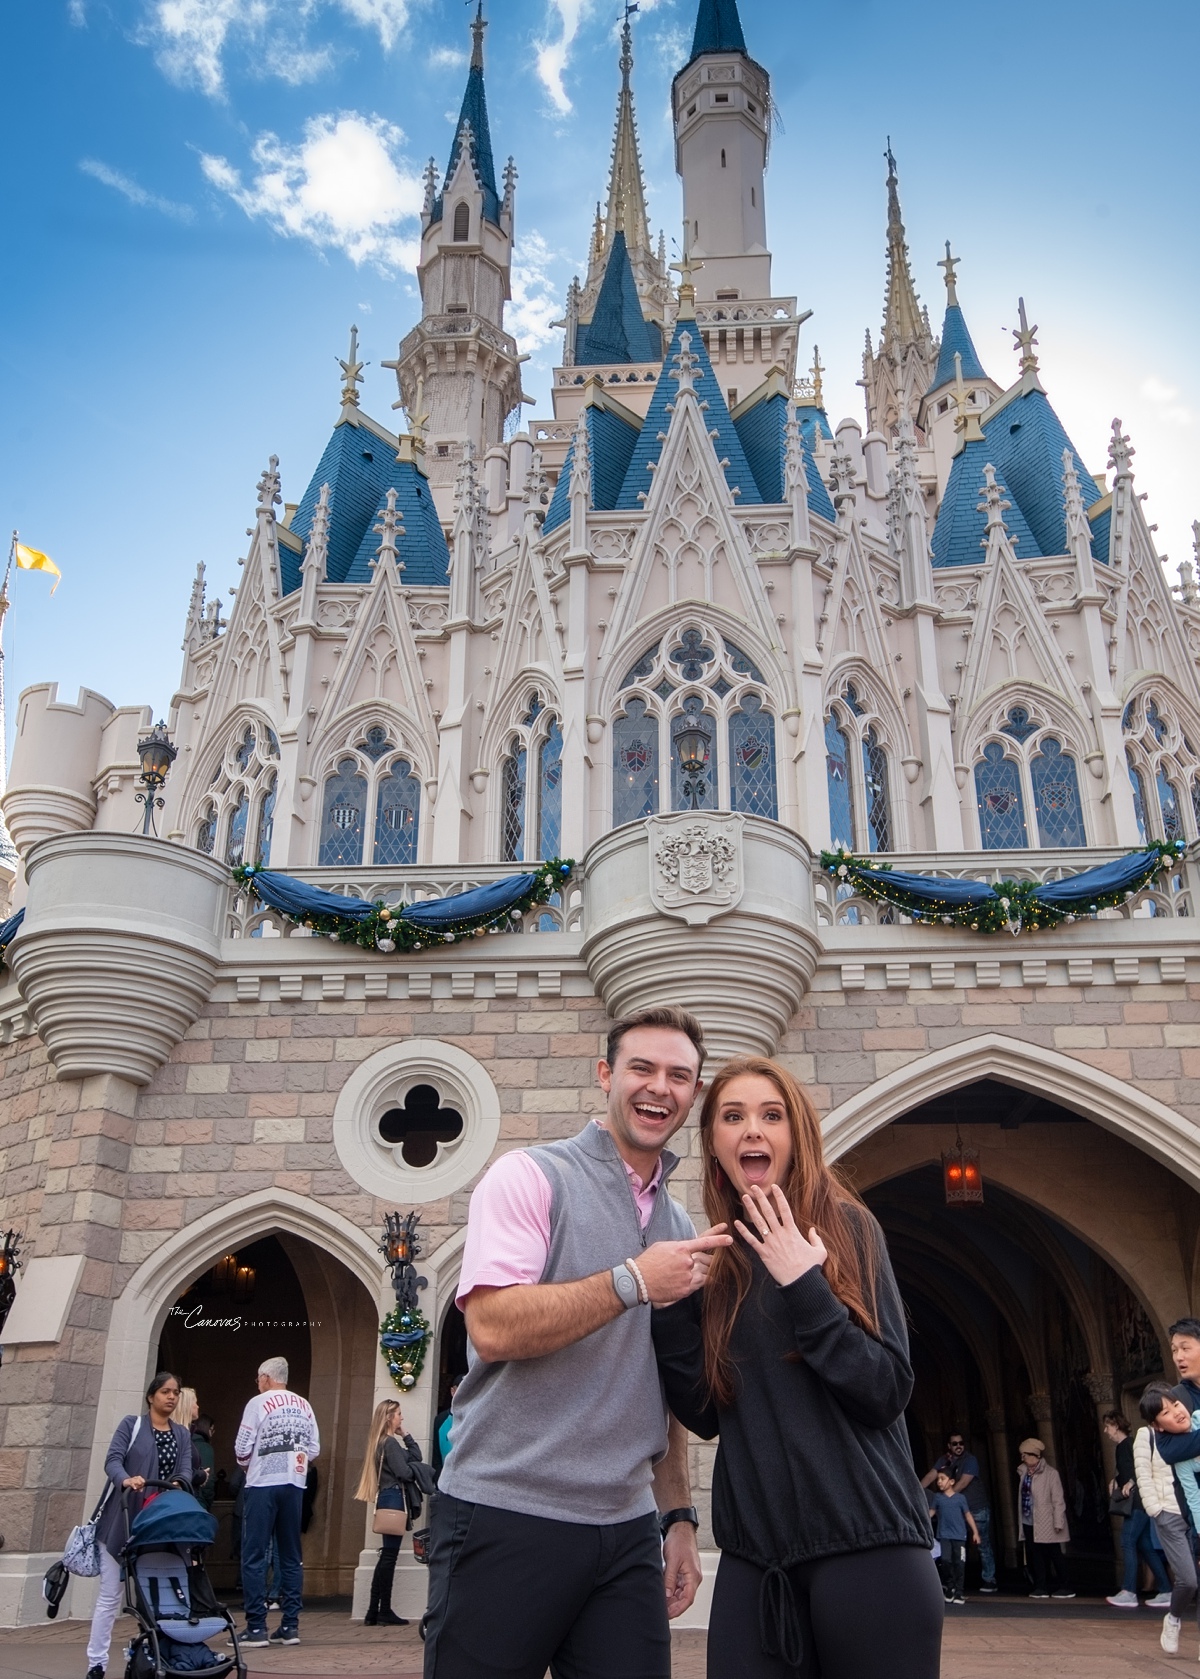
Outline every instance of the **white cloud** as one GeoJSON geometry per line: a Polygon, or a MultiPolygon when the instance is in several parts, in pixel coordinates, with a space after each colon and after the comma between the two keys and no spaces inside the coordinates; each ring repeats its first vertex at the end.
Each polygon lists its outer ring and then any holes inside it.
{"type": "Polygon", "coordinates": [[[429,64],[435,68],[449,68],[453,69],[465,67],[467,63],[467,56],[465,52],[449,47],[444,46],[434,49],[429,56],[429,64]]]}
{"type": "Polygon", "coordinates": [[[68,0],[67,8],[68,22],[75,27],[86,27],[87,23],[85,0],[68,0]]]}
{"type": "Polygon", "coordinates": [[[195,213],[190,206],[166,199],[148,191],[132,178],[96,159],[83,158],[79,165],[81,171],[125,197],[128,201],[138,207],[152,209],[180,221],[191,221],[195,213]]]}
{"type": "Polygon", "coordinates": [[[385,53],[394,46],[409,16],[410,0],[146,0],[146,16],[141,38],[153,47],[158,64],[169,79],[182,86],[194,86],[212,98],[224,97],[226,56],[237,47],[248,57],[253,72],[279,78],[294,85],[315,79],[332,64],[334,55],[330,44],[310,46],[307,35],[308,26],[320,10],[334,9],[355,24],[374,31],[385,53]]]}
{"type": "Polygon", "coordinates": [[[511,272],[511,302],[506,311],[506,324],[523,351],[532,352],[547,345],[555,336],[552,322],[563,314],[561,293],[550,272],[555,256],[539,233],[532,229],[523,239],[514,254],[511,272]]]}
{"type": "Polygon", "coordinates": [[[379,117],[349,113],[316,116],[307,122],[302,143],[291,147],[267,131],[254,144],[252,178],[247,181],[225,158],[201,154],[201,164],[208,182],[227,195],[252,219],[261,219],[282,235],[305,238],[320,250],[340,250],[356,264],[371,263],[382,269],[416,269],[418,240],[401,232],[402,225],[418,218],[424,195],[423,180],[401,155],[404,133],[379,117]]]}
{"type": "Polygon", "coordinates": [[[1189,426],[1194,418],[1191,411],[1179,401],[1180,393],[1179,389],[1166,383],[1155,376],[1149,376],[1142,382],[1141,392],[1159,411],[1161,418],[1171,424],[1179,426],[1189,426]]]}
{"type": "Polygon", "coordinates": [[[536,42],[536,69],[557,111],[564,116],[574,108],[564,86],[563,78],[574,43],[585,15],[591,8],[594,0],[551,0],[551,14],[560,23],[561,31],[558,40],[536,42]]]}

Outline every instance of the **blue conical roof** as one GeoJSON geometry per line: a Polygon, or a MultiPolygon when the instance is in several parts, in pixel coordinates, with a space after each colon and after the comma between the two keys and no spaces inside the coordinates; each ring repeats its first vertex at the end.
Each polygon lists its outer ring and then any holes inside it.
{"type": "MultiPolygon", "coordinates": [[[[998,475],[1006,485],[1011,499],[1017,503],[1044,556],[1060,555],[1068,552],[1063,481],[1063,451],[1070,450],[1085,510],[1101,498],[1099,487],[1080,457],[1044,391],[1037,386],[994,408],[992,417],[984,419],[985,442],[998,475]]],[[[1097,557],[1107,560],[1107,546],[1092,540],[1097,557]]]]}
{"type": "Polygon", "coordinates": [[[618,502],[618,508],[637,510],[643,505],[637,495],[650,492],[652,477],[651,466],[657,464],[662,450],[661,437],[668,431],[671,416],[666,409],[676,401],[677,381],[670,376],[680,350],[680,338],[685,332],[690,336],[690,349],[697,362],[693,385],[699,401],[708,405],[704,414],[707,429],[717,434],[712,442],[718,459],[726,459],[725,476],[730,487],[740,489],[739,506],[761,504],[762,497],[707,354],[699,328],[694,320],[679,319],[644,423],[638,437],[618,502]]]}
{"type": "MultiPolygon", "coordinates": [[[[483,216],[494,224],[499,224],[499,195],[497,189],[485,89],[481,47],[478,43],[473,55],[445,177],[443,192],[457,168],[461,152],[463,123],[468,121],[472,130],[475,168],[483,190],[483,216]]],[[[433,209],[433,221],[439,221],[443,214],[443,196],[439,195],[433,209]]]]}
{"type": "Polygon", "coordinates": [[[614,237],[592,321],[580,328],[577,338],[575,360],[580,366],[657,361],[662,348],[649,324],[643,319],[624,232],[619,230],[614,237]]]}
{"type": "Polygon", "coordinates": [[[1006,491],[1006,497],[1012,504],[1003,515],[1017,556],[1021,560],[1039,557],[1042,552],[994,455],[992,444],[985,440],[972,440],[954,458],[931,540],[932,563],[935,568],[958,565],[981,565],[985,559],[986,537],[986,514],[979,510],[985,465],[995,465],[997,481],[1006,491]]]}
{"type": "Polygon", "coordinates": [[[746,53],[747,49],[736,0],[700,0],[689,64],[702,54],[734,51],[746,53]]]}
{"type": "Polygon", "coordinates": [[[960,306],[956,302],[947,306],[942,333],[939,360],[928,390],[932,392],[955,380],[955,352],[961,355],[963,380],[986,380],[988,376],[982,367],[960,306]]]}

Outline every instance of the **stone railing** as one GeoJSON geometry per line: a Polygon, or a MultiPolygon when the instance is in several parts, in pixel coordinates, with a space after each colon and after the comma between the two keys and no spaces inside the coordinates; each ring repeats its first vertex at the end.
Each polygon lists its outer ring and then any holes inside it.
{"type": "Polygon", "coordinates": [[[790,298],[730,300],[698,303],[695,309],[696,320],[701,326],[757,324],[767,322],[787,324],[796,320],[797,298],[790,298]]]}
{"type": "MultiPolygon", "coordinates": [[[[528,865],[509,864],[430,866],[413,865],[388,868],[310,868],[285,870],[289,876],[328,891],[371,903],[380,900],[393,907],[452,896],[521,873],[528,865]]],[[[243,886],[231,888],[224,932],[230,938],[312,937],[260,903],[243,886]]],[[[529,933],[579,931],[583,921],[583,885],[577,874],[562,895],[556,894],[551,903],[532,910],[519,925],[514,923],[510,931],[529,933]]]]}
{"type": "MultiPolygon", "coordinates": [[[[1128,848],[1090,848],[1086,849],[1048,849],[966,853],[896,853],[871,859],[909,873],[981,880],[996,883],[1004,879],[1049,882],[1092,869],[1125,856],[1128,848]]],[[[1200,883],[1194,859],[1185,859],[1164,872],[1122,906],[1100,911],[1097,919],[1115,920],[1194,917],[1200,898],[1200,883]]],[[[853,887],[826,874],[817,867],[814,879],[814,896],[819,927],[887,926],[909,924],[909,918],[891,906],[867,900],[854,892],[853,887]]]]}

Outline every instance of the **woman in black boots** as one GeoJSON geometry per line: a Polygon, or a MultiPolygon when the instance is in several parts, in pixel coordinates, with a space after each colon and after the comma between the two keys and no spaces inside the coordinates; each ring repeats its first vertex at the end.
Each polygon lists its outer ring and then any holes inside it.
{"type": "Polygon", "coordinates": [[[937,1679],[943,1610],[926,1504],[913,1467],[903,1416],[913,1386],[904,1315],[881,1230],[866,1206],[824,1161],[819,1121],[809,1098],[786,1068],[770,1061],[746,1057],[721,1067],[706,1093],[700,1123],[705,1209],[710,1222],[736,1229],[739,1240],[714,1254],[704,1290],[652,1315],[654,1342],[669,1405],[682,1424],[706,1439],[719,1435],[713,1487],[713,1528],[721,1552],[709,1620],[707,1679],[937,1679]]]}
{"type": "Polygon", "coordinates": [[[375,1505],[373,1531],[382,1535],[382,1545],[372,1578],[370,1604],[364,1620],[367,1625],[403,1626],[409,1623],[391,1610],[391,1597],[396,1563],[407,1524],[408,1493],[414,1480],[413,1462],[421,1461],[421,1450],[413,1438],[406,1434],[398,1401],[380,1401],[374,1413],[369,1444],[355,1498],[375,1505]]]}

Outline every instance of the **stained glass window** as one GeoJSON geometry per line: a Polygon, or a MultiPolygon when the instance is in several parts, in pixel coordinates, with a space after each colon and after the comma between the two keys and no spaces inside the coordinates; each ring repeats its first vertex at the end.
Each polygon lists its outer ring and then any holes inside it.
{"type": "Polygon", "coordinates": [[[614,751],[613,824],[617,826],[642,819],[657,812],[659,805],[659,751],[657,718],[647,714],[646,702],[635,697],[628,702],[625,714],[617,719],[613,726],[614,751]]]}
{"type": "Polygon", "coordinates": [[[730,641],[724,640],[723,644],[733,670],[737,674],[749,677],[756,682],[765,683],[765,678],[745,653],[730,641]]]}
{"type": "Polygon", "coordinates": [[[554,720],[539,752],[539,800],[538,817],[539,839],[537,859],[544,860],[558,855],[561,839],[562,795],[562,732],[558,720],[554,720]]]}
{"type": "Polygon", "coordinates": [[[392,744],[388,738],[387,732],[383,727],[375,726],[367,730],[365,738],[361,745],[361,749],[367,756],[376,761],[392,749],[392,744]]]}
{"type": "Polygon", "coordinates": [[[318,860],[320,866],[358,866],[362,864],[367,784],[354,759],[347,758],[340,761],[332,775],[326,779],[323,798],[321,835],[318,860]]]}
{"type": "Polygon", "coordinates": [[[847,683],[843,691],[843,701],[854,716],[859,717],[864,714],[864,709],[861,704],[855,685],[851,683],[847,683]]]}
{"type": "Polygon", "coordinates": [[[655,644],[630,668],[621,685],[622,690],[633,685],[638,681],[648,676],[653,670],[659,651],[659,645],[655,644]]]}
{"type": "Polygon", "coordinates": [[[868,727],[863,737],[862,750],[867,813],[868,845],[871,852],[891,852],[892,844],[887,755],[873,727],[868,727]]]}
{"type": "Polygon", "coordinates": [[[1164,772],[1160,770],[1155,778],[1163,829],[1162,838],[1170,841],[1184,838],[1183,821],[1177,791],[1164,772]]]}
{"type": "Polygon", "coordinates": [[[1041,846],[1084,846],[1086,842],[1075,762],[1071,754],[1063,753],[1060,741],[1048,736],[1041,741],[1039,752],[1032,760],[1030,768],[1041,846]]]}
{"type": "Polygon", "coordinates": [[[273,730],[269,726],[266,730],[269,756],[279,758],[280,754],[280,750],[278,738],[273,730]]]}
{"type": "Polygon", "coordinates": [[[1014,706],[1009,710],[1005,721],[1001,726],[1002,731],[1018,742],[1023,742],[1036,732],[1039,725],[1033,721],[1027,709],[1020,706],[1014,706]]]}
{"type": "Polygon", "coordinates": [[[527,753],[521,742],[514,740],[508,757],[503,761],[502,778],[501,848],[503,861],[520,861],[524,859],[525,806],[527,753]]]}
{"type": "Polygon", "coordinates": [[[826,720],[825,735],[831,840],[833,844],[855,848],[852,795],[850,779],[850,749],[848,740],[836,717],[832,715],[826,720]]]}
{"type": "Polygon", "coordinates": [[[677,666],[685,681],[701,681],[705,674],[705,667],[716,658],[714,651],[706,645],[700,631],[693,627],[685,630],[680,641],[680,646],[671,652],[670,661],[677,666]]]}
{"type": "Polygon", "coordinates": [[[1167,733],[1167,726],[1160,713],[1155,701],[1152,699],[1147,702],[1145,715],[1147,724],[1154,734],[1155,738],[1160,746],[1164,743],[1167,733]]]}
{"type": "Polygon", "coordinates": [[[248,727],[241,742],[235,752],[234,759],[239,769],[245,771],[255,750],[256,740],[253,727],[248,727]]]}
{"type": "Polygon", "coordinates": [[[391,866],[415,863],[417,856],[420,792],[420,782],[409,761],[398,759],[378,784],[375,825],[374,864],[391,866]]]}
{"type": "Polygon", "coordinates": [[[778,816],[775,765],[774,718],[762,710],[761,697],[749,692],[743,698],[740,709],[732,713],[729,720],[731,803],[733,810],[776,820],[778,816]]]}
{"type": "Polygon", "coordinates": [[[1126,758],[1133,799],[1135,818],[1141,840],[1145,842],[1149,837],[1146,815],[1146,798],[1142,776],[1127,752],[1126,758]]]}
{"type": "Polygon", "coordinates": [[[526,713],[521,720],[524,725],[529,726],[533,724],[543,708],[543,702],[539,694],[535,692],[530,696],[528,708],[526,713]]]}
{"type": "Polygon", "coordinates": [[[705,713],[703,699],[693,693],[684,700],[682,710],[671,719],[671,783],[672,809],[679,811],[695,809],[713,809],[717,808],[718,778],[717,728],[715,718],[705,713]],[[706,739],[702,768],[695,774],[685,774],[677,745],[681,736],[692,730],[698,730],[706,739]]]}
{"type": "Polygon", "coordinates": [[[1194,817],[1198,831],[1200,831],[1200,776],[1194,776],[1191,783],[1191,797],[1194,817]]]}
{"type": "Polygon", "coordinates": [[[1009,849],[1025,847],[1028,843],[1018,764],[1005,756],[1003,747],[993,740],[984,749],[982,761],[975,765],[975,777],[982,846],[986,849],[1009,849]]]}
{"type": "Polygon", "coordinates": [[[277,793],[277,777],[272,774],[267,785],[260,811],[257,862],[264,866],[269,864],[273,830],[273,824],[277,793]]]}
{"type": "Polygon", "coordinates": [[[216,809],[210,805],[202,816],[197,830],[196,841],[196,849],[207,855],[212,855],[214,851],[218,818],[216,809]]]}
{"type": "Polygon", "coordinates": [[[249,811],[249,793],[243,786],[231,814],[226,851],[226,862],[233,868],[246,861],[245,850],[247,827],[249,811]]]}

